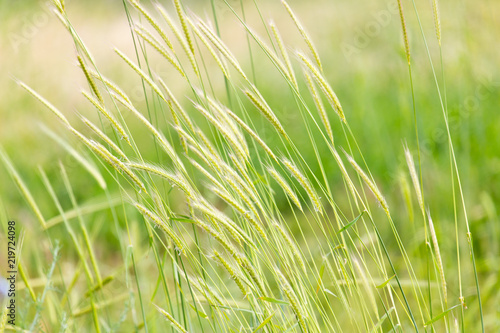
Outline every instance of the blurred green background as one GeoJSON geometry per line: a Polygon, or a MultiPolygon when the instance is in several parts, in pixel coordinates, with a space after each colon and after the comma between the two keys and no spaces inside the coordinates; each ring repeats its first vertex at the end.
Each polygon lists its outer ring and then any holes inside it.
{"type": "MultiPolygon", "coordinates": [[[[402,39],[401,24],[395,1],[337,0],[289,1],[318,48],[326,74],[339,98],[372,173],[394,211],[396,222],[410,242],[414,232],[422,234],[422,226],[408,217],[401,190],[401,173],[407,171],[403,150],[404,141],[414,151],[416,146],[410,83],[402,39]]],[[[417,7],[426,39],[449,115],[450,124],[475,246],[487,324],[491,331],[500,329],[500,218],[500,19],[500,2],[493,0],[475,1],[440,1],[444,68],[441,64],[430,1],[417,2],[417,7]]],[[[67,132],[59,128],[54,116],[16,84],[15,77],[25,82],[56,105],[71,121],[78,123],[76,111],[88,115],[94,113],[79,92],[87,84],[76,64],[73,41],[44,1],[2,1],[0,8],[0,142],[29,187],[47,219],[58,214],[41,181],[38,166],[42,166],[54,182],[55,188],[63,190],[58,174],[59,159],[68,168],[73,187],[80,202],[99,201],[104,196],[96,184],[87,178],[78,163],[40,129],[41,122],[71,142],[75,142],[67,132]]],[[[452,253],[454,249],[454,232],[449,153],[445,126],[433,74],[412,3],[404,1],[411,51],[415,97],[422,159],[424,192],[439,234],[443,253],[452,253]]],[[[130,52],[133,47],[122,1],[66,1],[69,14],[75,27],[93,54],[100,69],[117,83],[139,103],[143,103],[139,81],[113,51],[112,46],[130,52]]],[[[269,74],[270,62],[258,61],[264,57],[253,44],[255,80],[271,106],[279,109],[279,116],[287,128],[295,128],[296,137],[306,133],[297,123],[300,119],[285,83],[277,74],[269,74]]],[[[37,228],[36,221],[5,169],[0,167],[1,203],[7,217],[21,221],[26,227],[26,236],[36,240],[29,227],[37,228]]],[[[247,42],[238,23],[222,1],[216,0],[222,37],[240,60],[246,72],[252,71],[247,42]]],[[[263,16],[276,22],[291,49],[305,47],[278,1],[257,1],[263,16]]],[[[252,1],[244,1],[246,18],[260,33],[262,24],[252,1]]],[[[196,8],[195,13],[211,17],[210,1],[185,1],[185,8],[196,8]]],[[[112,234],[104,216],[100,216],[92,233],[103,240],[112,234]]],[[[116,245],[112,241],[99,250],[100,258],[111,265],[113,255],[106,250],[116,245]]],[[[340,175],[332,175],[332,188],[341,196],[343,192],[340,175]]],[[[169,77],[172,70],[164,64],[153,69],[169,77]]],[[[172,81],[171,88],[181,95],[186,87],[172,81]]],[[[303,157],[315,161],[313,151],[304,150],[303,157]]],[[[45,257],[50,257],[45,240],[40,240],[45,257]]],[[[42,268],[33,260],[32,275],[42,268]]],[[[214,88],[223,94],[224,87],[221,80],[214,88]]],[[[239,10],[240,1],[227,1],[239,10]]],[[[334,171],[334,161],[323,161],[328,166],[334,171]]],[[[265,140],[273,142],[272,134],[265,140]]]]}

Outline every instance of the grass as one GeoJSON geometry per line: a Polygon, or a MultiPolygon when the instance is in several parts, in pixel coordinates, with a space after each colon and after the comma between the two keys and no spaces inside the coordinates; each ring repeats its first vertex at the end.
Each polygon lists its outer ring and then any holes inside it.
{"type": "MultiPolygon", "coordinates": [[[[112,48],[113,39],[105,40],[110,53],[87,46],[100,35],[80,33],[79,12],[58,0],[52,6],[73,51],[75,73],[64,80],[79,78],[71,97],[77,100],[75,113],[67,105],[69,97],[44,93],[25,76],[15,75],[19,93],[38,110],[13,119],[45,119],[40,136],[49,147],[40,157],[21,139],[2,138],[1,160],[9,177],[0,178],[10,187],[2,192],[2,220],[18,221],[18,315],[15,327],[1,323],[0,330],[56,331],[235,332],[447,332],[494,331],[498,329],[498,196],[498,119],[493,112],[498,94],[495,68],[489,82],[459,86],[457,65],[449,51],[458,39],[446,26],[454,23],[436,1],[424,8],[414,2],[399,2],[390,24],[350,57],[327,52],[330,31],[350,31],[340,22],[329,31],[321,22],[302,23],[300,3],[210,2],[200,6],[177,0],[162,7],[155,3],[131,1],[113,9],[113,17],[121,18],[120,35],[126,31],[131,41],[112,48]],[[17,186],[19,194],[7,196],[17,186]]],[[[346,13],[353,8],[318,3],[312,6],[319,14],[333,7],[346,13]]],[[[490,58],[468,55],[480,67],[490,58]]],[[[470,63],[468,78],[481,72],[470,63]]],[[[361,12],[352,18],[375,22],[361,12]]],[[[53,83],[54,89],[65,86],[63,80],[53,83]]],[[[1,240],[6,237],[6,224],[2,224],[1,240]]]]}

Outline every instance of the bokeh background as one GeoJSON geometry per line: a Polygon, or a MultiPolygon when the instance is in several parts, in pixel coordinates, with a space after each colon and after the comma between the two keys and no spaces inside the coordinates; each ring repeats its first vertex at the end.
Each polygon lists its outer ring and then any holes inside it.
{"type": "MultiPolygon", "coordinates": [[[[495,0],[471,1],[440,1],[443,53],[441,61],[435,32],[431,1],[416,1],[422,27],[421,33],[412,3],[404,0],[409,36],[426,200],[436,222],[442,252],[450,254],[450,261],[454,261],[454,228],[448,143],[438,93],[422,35],[424,33],[442,94],[445,99],[472,232],[474,236],[479,276],[484,299],[485,319],[490,332],[500,330],[500,107],[500,2],[495,0]]],[[[372,173],[386,196],[406,239],[411,243],[414,235],[424,231],[403,202],[401,174],[407,172],[403,150],[405,141],[413,150],[416,146],[411,90],[401,31],[401,23],[395,0],[307,1],[289,0],[312,38],[322,58],[325,72],[341,101],[372,173]]],[[[12,1],[0,0],[0,142],[31,190],[46,218],[57,217],[58,213],[40,179],[39,165],[53,178],[56,190],[63,187],[58,175],[58,160],[67,167],[78,200],[91,206],[104,198],[97,184],[85,177],[80,165],[42,129],[44,125],[72,143],[73,138],[57,124],[52,114],[16,84],[16,78],[27,83],[63,111],[70,121],[78,122],[77,112],[88,115],[94,112],[79,92],[87,84],[76,62],[73,40],[50,10],[48,1],[12,1]]],[[[67,9],[74,26],[94,56],[100,69],[120,85],[138,103],[144,103],[140,82],[113,51],[113,46],[133,55],[133,43],[121,1],[74,1],[67,1],[67,9]]],[[[279,106],[284,124],[290,129],[299,120],[283,81],[277,74],[269,74],[270,62],[261,61],[264,57],[253,43],[253,64],[249,57],[247,40],[239,23],[222,1],[216,0],[221,34],[248,73],[253,71],[260,88],[269,98],[270,106],[279,106]]],[[[25,244],[27,266],[33,278],[39,276],[51,260],[48,241],[36,238],[37,222],[3,165],[0,169],[0,187],[2,219],[10,218],[23,222],[27,238],[38,245],[25,244]]],[[[263,19],[276,21],[289,48],[304,48],[304,44],[278,1],[258,1],[263,19]]],[[[109,213],[95,212],[95,223],[91,233],[102,245],[97,249],[100,260],[112,270],[117,237],[106,223],[109,213]]],[[[254,22],[255,31],[262,32],[262,23],[253,1],[243,1],[247,22],[254,22]]],[[[187,1],[184,5],[203,17],[211,17],[210,1],[187,1]]],[[[175,81],[174,71],[166,64],[158,64],[154,70],[175,81]]],[[[182,95],[186,87],[171,81],[172,90],[182,95]]],[[[331,187],[342,193],[340,176],[331,175],[338,182],[331,187]]],[[[214,82],[214,90],[223,92],[224,86],[222,80],[214,82]]],[[[304,157],[314,160],[313,151],[303,151],[304,157]]],[[[240,0],[228,0],[235,8],[240,9],[240,0]]],[[[296,135],[306,134],[298,125],[296,135]]],[[[4,235],[0,232],[0,243],[4,244],[4,235]]],[[[470,288],[465,294],[472,294],[476,291],[470,288]]]]}

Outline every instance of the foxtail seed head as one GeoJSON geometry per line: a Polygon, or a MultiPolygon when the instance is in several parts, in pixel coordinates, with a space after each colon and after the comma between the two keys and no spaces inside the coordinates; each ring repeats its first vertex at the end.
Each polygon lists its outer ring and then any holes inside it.
{"type": "Polygon", "coordinates": [[[356,162],[353,158],[344,151],[344,153],[346,156],[349,162],[360,176],[368,187],[369,187],[372,192],[389,218],[390,218],[390,214],[388,205],[385,199],[376,185],[368,176],[356,162]]]}

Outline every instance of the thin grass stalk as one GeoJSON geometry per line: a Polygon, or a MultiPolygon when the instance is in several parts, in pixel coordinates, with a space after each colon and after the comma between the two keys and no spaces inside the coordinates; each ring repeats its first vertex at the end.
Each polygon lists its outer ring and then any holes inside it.
{"type": "Polygon", "coordinates": [[[35,91],[21,81],[18,81],[18,84],[26,90],[37,99],[41,102],[59,118],[65,125],[70,126],[69,122],[63,114],[54,106],[44,98],[35,91]]]}
{"type": "MultiPolygon", "coordinates": [[[[177,27],[168,14],[164,7],[157,3],[156,7],[159,12],[167,23],[177,39],[188,58],[191,65],[196,76],[200,78],[200,74],[199,70],[198,65],[195,58],[194,49],[195,48],[191,49],[192,45],[192,39],[190,43],[183,37],[177,27]]],[[[185,20],[190,22],[188,17],[184,15],[185,20]]]]}
{"type": "Polygon", "coordinates": [[[275,24],[271,21],[269,25],[272,31],[274,37],[276,41],[282,57],[285,63],[285,65],[287,69],[286,74],[287,72],[290,80],[293,84],[296,90],[298,90],[298,85],[288,53],[285,48],[283,41],[279,32],[275,24]]]}
{"type": "Polygon", "coordinates": [[[107,109],[92,97],[86,92],[82,90],[82,93],[87,99],[104,117],[108,119],[108,120],[121,136],[121,138],[125,140],[129,145],[132,145],[129,138],[128,134],[126,133],[124,129],[113,116],[109,113],[107,109]]]}
{"type": "Polygon", "coordinates": [[[248,81],[248,78],[244,72],[236,59],[222,41],[216,34],[212,32],[210,28],[202,20],[198,20],[197,25],[200,30],[205,36],[229,62],[246,81],[248,81]]]}
{"type": "Polygon", "coordinates": [[[380,191],[377,186],[356,162],[353,158],[344,151],[345,154],[349,162],[374,195],[388,217],[391,218],[389,207],[384,197],[380,191]]]}
{"type": "Polygon", "coordinates": [[[300,22],[294,13],[291,8],[285,0],[282,0],[281,2],[289,14],[306,43],[318,66],[321,71],[322,71],[322,66],[319,55],[314,46],[311,39],[308,35],[300,22]]]}
{"type": "Polygon", "coordinates": [[[121,157],[124,161],[128,161],[128,157],[125,154],[111,139],[94,124],[89,120],[81,115],[81,118],[85,125],[86,125],[93,131],[121,157]]]}
{"type": "Polygon", "coordinates": [[[434,250],[436,257],[436,261],[438,270],[440,277],[443,294],[444,303],[446,310],[448,308],[447,304],[447,285],[445,276],[443,263],[440,251],[437,237],[432,219],[429,210],[427,213],[430,233],[434,250]]]}
{"type": "Polygon", "coordinates": [[[305,75],[306,77],[306,81],[307,83],[314,102],[327,133],[332,145],[334,145],[334,141],[333,134],[328,116],[318,93],[310,76],[306,73],[305,75]]]}
{"type": "Polygon", "coordinates": [[[215,257],[222,265],[229,274],[231,278],[235,283],[238,287],[243,295],[247,295],[247,292],[243,284],[243,283],[233,267],[225,260],[217,250],[214,250],[214,255],[215,257]]]}
{"type": "Polygon", "coordinates": [[[135,28],[135,32],[144,40],[149,44],[161,55],[178,71],[181,76],[185,77],[185,73],[180,66],[177,60],[175,60],[174,56],[169,53],[169,51],[162,46],[161,47],[160,43],[143,27],[139,25],[135,28]]]}
{"type": "Polygon", "coordinates": [[[271,176],[280,186],[287,195],[292,201],[301,211],[303,210],[299,200],[296,194],[292,189],[288,183],[286,181],[274,168],[268,166],[267,170],[268,172],[271,176]]]}
{"type": "Polygon", "coordinates": [[[283,138],[289,140],[288,136],[280,122],[272,110],[262,96],[254,86],[253,91],[249,90],[244,90],[243,92],[254,105],[268,120],[274,127],[283,138]]]}
{"type": "Polygon", "coordinates": [[[143,183],[125,164],[113,155],[103,146],[99,143],[92,140],[90,140],[91,146],[94,152],[95,152],[105,161],[109,164],[116,170],[121,173],[125,173],[132,181],[132,182],[136,184],[139,189],[139,193],[143,192],[147,195],[147,191],[143,183]]]}
{"type": "Polygon", "coordinates": [[[286,158],[283,158],[282,161],[283,164],[286,168],[295,178],[301,185],[307,193],[313,205],[315,211],[322,214],[323,210],[323,206],[322,206],[320,197],[318,195],[314,190],[308,179],[303,175],[293,162],[286,158]]]}
{"type": "Polygon", "coordinates": [[[184,13],[182,8],[180,0],[174,0],[174,2],[177,14],[181,23],[182,29],[184,33],[185,38],[189,47],[190,51],[194,54],[194,48],[190,31],[189,32],[187,21],[184,13]]]}
{"type": "Polygon", "coordinates": [[[306,67],[311,73],[325,95],[333,109],[334,109],[342,121],[347,124],[343,109],[337,96],[323,75],[318,69],[306,56],[299,52],[297,54],[303,63],[306,67]]]}
{"type": "Polygon", "coordinates": [[[177,251],[182,252],[180,253],[186,254],[185,246],[181,240],[164,220],[144,206],[138,203],[134,203],[134,205],[139,212],[144,216],[150,220],[159,227],[168,235],[175,245],[177,251]]]}
{"type": "Polygon", "coordinates": [[[169,48],[173,50],[173,46],[170,40],[167,35],[164,31],[160,26],[159,24],[143,6],[139,4],[139,2],[135,0],[129,0],[130,3],[144,16],[151,25],[158,33],[164,41],[169,48]]]}
{"type": "Polygon", "coordinates": [[[82,70],[85,76],[92,91],[101,105],[104,105],[104,101],[100,92],[97,87],[93,78],[90,74],[81,56],[79,55],[78,54],[77,59],[82,70]]]}
{"type": "Polygon", "coordinates": [[[43,230],[47,229],[46,228],[46,222],[41,211],[29,189],[15,168],[10,159],[1,146],[0,147],[0,157],[2,158],[3,162],[11,176],[15,182],[26,201],[35,215],[43,230]]]}

